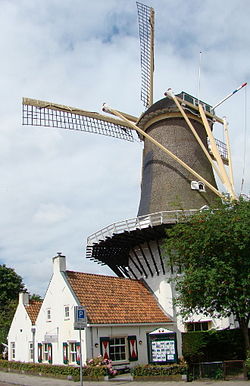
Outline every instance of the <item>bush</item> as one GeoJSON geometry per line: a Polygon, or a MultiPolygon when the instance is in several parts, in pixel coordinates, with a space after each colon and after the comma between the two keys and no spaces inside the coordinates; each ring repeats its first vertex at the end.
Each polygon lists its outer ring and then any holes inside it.
{"type": "Polygon", "coordinates": [[[246,357],[244,350],[244,344],[242,335],[240,329],[234,329],[230,330],[217,330],[201,331],[182,333],[183,352],[183,356],[188,363],[195,363],[203,361],[213,361],[236,360],[244,360],[246,357]]]}
{"type": "MultiPolygon", "coordinates": [[[[21,372],[36,374],[47,376],[64,377],[71,376],[75,380],[80,380],[80,368],[77,366],[53,365],[36,363],[27,363],[14,361],[0,360],[0,368],[5,369],[9,368],[21,372]]],[[[105,376],[108,372],[106,365],[98,366],[87,366],[89,365],[83,367],[83,376],[92,377],[96,378],[105,376]]]]}
{"type": "Polygon", "coordinates": [[[132,367],[131,373],[132,375],[137,376],[165,376],[182,374],[186,374],[187,372],[187,367],[185,364],[161,365],[154,365],[148,364],[150,365],[138,365],[133,368],[132,367]]]}
{"type": "Polygon", "coordinates": [[[183,355],[185,359],[188,363],[193,363],[202,361],[204,357],[204,348],[205,350],[207,343],[206,336],[207,335],[200,332],[191,332],[183,334],[182,335],[182,345],[183,355]]]}
{"type": "Polygon", "coordinates": [[[246,371],[248,379],[250,379],[250,351],[248,351],[247,357],[245,363],[246,371]]]}
{"type": "Polygon", "coordinates": [[[112,361],[108,359],[104,359],[100,354],[99,356],[91,359],[87,361],[87,365],[85,368],[93,372],[97,370],[97,371],[101,368],[105,369],[105,374],[102,375],[107,375],[114,376],[117,374],[117,370],[114,370],[112,366],[112,361]]]}

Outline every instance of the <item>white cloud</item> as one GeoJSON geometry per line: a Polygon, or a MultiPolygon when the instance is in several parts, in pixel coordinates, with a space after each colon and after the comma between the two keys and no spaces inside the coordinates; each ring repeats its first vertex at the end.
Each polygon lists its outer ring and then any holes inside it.
{"type": "Polygon", "coordinates": [[[65,207],[64,205],[60,206],[56,204],[52,203],[48,203],[44,204],[45,203],[41,204],[40,205],[40,206],[35,214],[34,213],[33,219],[34,223],[38,224],[39,225],[49,226],[59,222],[62,221],[66,220],[69,216],[71,212],[69,208],[65,207]]]}
{"type": "MultiPolygon", "coordinates": [[[[0,170],[1,174],[0,197],[1,213],[0,262],[13,267],[23,278],[29,290],[43,294],[51,272],[51,257],[61,250],[67,256],[69,269],[106,273],[110,271],[85,259],[86,240],[88,235],[111,223],[136,216],[140,191],[140,175],[142,144],[133,144],[102,136],[57,129],[21,126],[21,100],[23,96],[52,101],[93,111],[100,111],[103,101],[113,107],[138,116],[143,110],[140,100],[140,60],[136,5],[134,0],[97,0],[90,2],[75,0],[46,0],[39,2],[28,0],[2,0],[0,18],[0,48],[1,52],[0,71],[0,170]]],[[[202,50],[201,98],[213,105],[242,83],[249,80],[249,55],[248,51],[250,36],[248,17],[250,9],[250,1],[218,0],[170,0],[166,2],[155,0],[151,3],[147,0],[147,5],[153,5],[156,13],[155,76],[155,100],[162,98],[167,88],[172,87],[176,93],[184,90],[196,96],[199,53],[202,50]]],[[[228,115],[235,173],[236,189],[240,190],[243,166],[243,152],[245,141],[249,144],[249,129],[245,139],[245,93],[243,90],[218,108],[218,115],[228,115]]],[[[249,171],[246,167],[244,191],[250,193],[249,171]]],[[[221,135],[218,128],[216,134],[221,135]]]]}

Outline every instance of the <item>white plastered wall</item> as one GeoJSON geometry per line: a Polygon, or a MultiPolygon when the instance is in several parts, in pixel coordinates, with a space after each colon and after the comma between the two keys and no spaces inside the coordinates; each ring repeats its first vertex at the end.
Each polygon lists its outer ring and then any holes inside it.
{"type": "Polygon", "coordinates": [[[30,360],[29,343],[32,343],[32,330],[31,332],[32,325],[31,321],[28,315],[24,305],[28,303],[28,293],[19,293],[19,302],[13,319],[11,325],[8,335],[8,359],[18,361],[29,362],[30,360]],[[11,344],[15,342],[15,358],[12,358],[12,353],[11,344]]]}
{"type": "MultiPolygon", "coordinates": [[[[155,330],[160,327],[163,327],[172,331],[173,329],[173,324],[170,323],[163,326],[156,325],[136,326],[117,326],[95,327],[89,328],[89,337],[93,343],[92,348],[93,346],[93,356],[95,357],[101,354],[100,341],[100,337],[108,337],[112,338],[117,337],[127,337],[132,335],[136,336],[138,353],[138,361],[130,362],[129,366],[132,367],[138,364],[148,364],[148,353],[147,338],[147,334],[155,330]]],[[[128,361],[119,362],[117,365],[121,365],[124,363],[128,363],[128,361]]],[[[128,350],[128,344],[125,349],[128,350]]],[[[128,352],[126,352],[127,356],[128,359],[128,352]]]]}
{"type": "MultiPolygon", "coordinates": [[[[54,272],[50,282],[39,314],[37,319],[36,346],[36,353],[38,349],[38,343],[45,343],[45,335],[52,335],[53,337],[52,346],[52,364],[63,364],[63,342],[79,342],[79,331],[74,330],[74,306],[78,305],[77,300],[69,288],[65,279],[64,273],[65,269],[65,258],[62,256],[57,256],[53,261],[54,272]],[[69,307],[69,317],[65,317],[65,306],[69,307]],[[50,310],[51,317],[48,321],[48,310],[50,310]]],[[[86,359],[86,340],[85,331],[82,331],[81,335],[82,339],[82,353],[83,363],[86,359]]]]}

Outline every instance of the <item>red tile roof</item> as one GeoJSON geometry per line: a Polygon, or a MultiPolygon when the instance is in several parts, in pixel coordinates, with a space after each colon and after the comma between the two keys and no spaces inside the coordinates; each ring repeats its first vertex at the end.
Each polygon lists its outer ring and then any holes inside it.
{"type": "Polygon", "coordinates": [[[42,301],[30,301],[30,303],[29,304],[25,306],[25,308],[32,323],[33,324],[35,324],[36,320],[42,304],[42,301]]]}
{"type": "Polygon", "coordinates": [[[88,322],[92,324],[126,324],[167,323],[172,321],[163,311],[158,304],[154,296],[149,290],[141,281],[116,277],[76,272],[70,271],[66,271],[67,278],[71,286],[81,305],[86,307],[88,322]]]}

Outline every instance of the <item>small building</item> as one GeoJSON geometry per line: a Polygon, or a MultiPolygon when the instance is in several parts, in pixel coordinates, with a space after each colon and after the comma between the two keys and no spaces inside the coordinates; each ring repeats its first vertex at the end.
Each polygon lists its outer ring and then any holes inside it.
{"type": "Polygon", "coordinates": [[[28,292],[21,292],[19,295],[19,302],[9,331],[8,340],[8,359],[18,361],[30,362],[34,361],[35,333],[35,325],[38,314],[42,305],[42,301],[30,301],[28,292]]]}
{"type": "Polygon", "coordinates": [[[60,254],[53,259],[53,273],[43,301],[39,303],[29,302],[27,293],[20,294],[19,303],[8,334],[9,354],[9,360],[19,361],[77,365],[80,360],[80,346],[79,331],[74,329],[74,306],[84,306],[87,314],[87,326],[81,333],[82,358],[84,362],[101,354],[105,358],[110,358],[115,366],[124,367],[130,367],[136,364],[143,364],[151,362],[170,363],[176,362],[178,357],[176,342],[176,326],[170,317],[159,304],[154,294],[144,282],[140,280],[100,275],[70,271],[66,270],[66,258],[60,254]]]}

